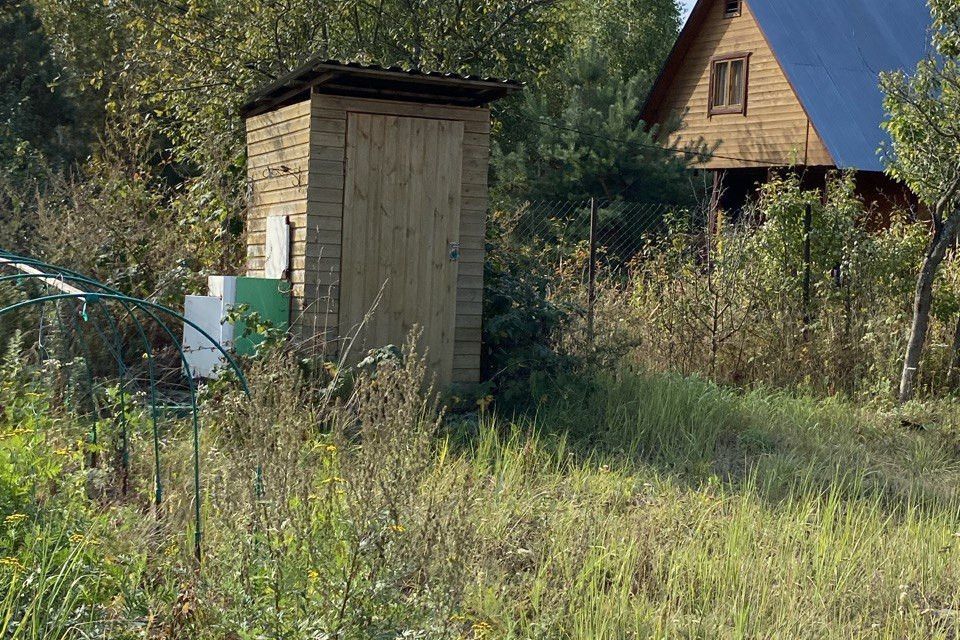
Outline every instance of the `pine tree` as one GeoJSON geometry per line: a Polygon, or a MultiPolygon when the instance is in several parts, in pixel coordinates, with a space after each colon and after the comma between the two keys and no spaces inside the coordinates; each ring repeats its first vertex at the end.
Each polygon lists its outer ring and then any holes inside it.
{"type": "Polygon", "coordinates": [[[649,127],[641,118],[643,104],[651,83],[649,73],[642,72],[626,78],[612,72],[609,56],[595,45],[573,55],[559,84],[566,88],[557,105],[551,104],[550,93],[529,91],[515,118],[528,126],[518,128],[520,134],[495,150],[494,162],[498,194],[502,197],[538,200],[578,200],[592,197],[659,203],[682,204],[690,202],[692,195],[686,171],[701,147],[681,149],[670,147],[665,141],[680,123],[649,127]]]}

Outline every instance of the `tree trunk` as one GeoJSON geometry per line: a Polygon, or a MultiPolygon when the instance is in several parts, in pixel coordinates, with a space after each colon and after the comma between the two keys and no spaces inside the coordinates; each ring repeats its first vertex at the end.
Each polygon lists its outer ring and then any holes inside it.
{"type": "Polygon", "coordinates": [[[950,246],[955,242],[960,221],[960,216],[952,214],[936,232],[931,240],[918,277],[913,310],[913,319],[900,382],[899,401],[902,405],[914,398],[916,375],[929,329],[931,311],[933,300],[933,285],[938,271],[950,246]]]}

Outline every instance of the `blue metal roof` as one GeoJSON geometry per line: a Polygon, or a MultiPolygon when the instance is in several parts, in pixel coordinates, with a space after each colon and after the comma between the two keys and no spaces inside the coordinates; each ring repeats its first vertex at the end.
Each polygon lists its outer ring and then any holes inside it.
{"type": "Polygon", "coordinates": [[[929,48],[930,11],[923,0],[747,0],[748,5],[816,129],[838,167],[880,172],[884,168],[877,150],[889,139],[880,126],[884,118],[883,95],[879,87],[879,73],[901,69],[910,73],[929,48]]]}

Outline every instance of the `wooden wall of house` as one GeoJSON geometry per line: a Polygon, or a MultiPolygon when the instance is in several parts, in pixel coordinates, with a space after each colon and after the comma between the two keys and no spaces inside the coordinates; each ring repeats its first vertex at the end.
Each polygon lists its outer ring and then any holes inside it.
{"type": "MultiPolygon", "coordinates": [[[[287,216],[292,227],[302,229],[307,226],[307,197],[311,147],[310,143],[311,131],[310,102],[307,100],[248,118],[246,122],[247,138],[247,171],[249,196],[246,227],[247,233],[247,276],[263,277],[266,245],[266,221],[270,216],[287,216]]],[[[295,255],[303,255],[305,244],[302,232],[295,239],[290,251],[295,255]]],[[[293,273],[293,285],[301,284],[296,281],[303,274],[293,273]]]]}
{"type": "Polygon", "coordinates": [[[266,216],[288,214],[292,229],[291,265],[294,329],[304,339],[316,336],[335,350],[342,335],[351,327],[340,327],[339,299],[347,121],[350,112],[462,121],[464,125],[460,237],[452,382],[478,382],[480,370],[484,246],[486,215],[488,206],[487,185],[489,157],[490,112],[488,108],[469,108],[314,94],[310,100],[247,119],[249,155],[248,176],[252,188],[248,224],[248,275],[257,276],[263,273],[266,216]]]}
{"type": "Polygon", "coordinates": [[[807,116],[793,89],[778,63],[750,9],[749,2],[744,0],[740,17],[724,18],[724,0],[713,0],[709,15],[667,89],[666,98],[656,114],[656,122],[664,121],[669,114],[686,112],[684,129],[679,133],[682,141],[694,141],[701,137],[710,142],[721,141],[717,154],[759,160],[755,163],[715,158],[704,164],[703,168],[714,169],[804,164],[812,166],[833,165],[833,161],[807,116]],[[718,56],[740,52],[750,53],[746,114],[708,115],[710,84],[711,60],[718,56]]]}

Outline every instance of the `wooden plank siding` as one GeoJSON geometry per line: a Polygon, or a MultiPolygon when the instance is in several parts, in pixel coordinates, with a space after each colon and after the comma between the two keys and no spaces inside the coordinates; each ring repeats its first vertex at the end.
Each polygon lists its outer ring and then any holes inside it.
{"type": "Polygon", "coordinates": [[[375,304],[375,312],[368,319],[355,344],[358,352],[386,344],[402,344],[414,324],[421,326],[420,346],[441,387],[450,384],[454,354],[457,264],[449,259],[448,244],[459,240],[463,123],[459,121],[354,113],[349,116],[342,260],[342,284],[340,290],[341,327],[358,328],[375,304]]]}
{"type": "MultiPolygon", "coordinates": [[[[263,278],[266,247],[266,223],[268,216],[287,215],[293,229],[306,227],[307,218],[306,198],[308,190],[310,163],[309,133],[310,127],[310,111],[308,102],[291,105],[247,119],[246,123],[248,155],[247,172],[249,195],[246,229],[247,237],[247,275],[263,278]]],[[[293,255],[301,255],[305,240],[295,238],[290,250],[293,255]]],[[[291,275],[295,287],[304,283],[296,281],[303,276],[294,270],[291,275]]]]}
{"type": "Polygon", "coordinates": [[[724,18],[724,1],[713,0],[709,15],[673,77],[668,80],[665,99],[655,115],[655,121],[664,122],[670,114],[684,114],[684,127],[678,134],[681,143],[705,139],[708,143],[721,142],[716,154],[758,161],[754,162],[714,157],[700,167],[708,169],[723,169],[788,165],[832,166],[834,162],[808,117],[745,0],[739,17],[724,18]],[[711,63],[717,57],[740,52],[750,54],[748,67],[746,113],[708,115],[711,63]]]}
{"type": "MultiPolygon", "coordinates": [[[[489,154],[490,113],[488,108],[468,108],[313,94],[312,99],[312,127],[325,133],[331,130],[340,131],[339,125],[345,126],[349,112],[463,121],[464,133],[460,231],[461,253],[457,290],[453,382],[475,382],[479,380],[480,366],[480,331],[482,312],[482,273],[487,207],[487,182],[489,154]]],[[[323,160],[333,161],[332,154],[339,152],[339,174],[342,180],[344,172],[345,135],[339,135],[336,147],[331,147],[332,138],[311,139],[312,162],[318,161],[317,152],[325,153],[323,160]]],[[[325,219],[328,228],[342,220],[342,183],[339,192],[339,210],[330,207],[323,215],[311,211],[311,219],[325,219]]],[[[335,246],[331,243],[317,243],[316,251],[340,251],[339,242],[335,246]]],[[[327,324],[338,330],[338,308],[326,317],[327,324]]]]}
{"type": "Polygon", "coordinates": [[[320,336],[336,350],[340,336],[340,288],[343,253],[343,220],[348,114],[355,113],[460,121],[463,127],[462,184],[459,196],[461,256],[456,284],[456,315],[454,325],[453,382],[479,382],[485,224],[488,205],[487,186],[489,155],[490,110],[485,107],[460,107],[313,94],[309,100],[248,118],[247,122],[249,201],[247,271],[250,276],[263,276],[266,218],[272,215],[288,215],[292,229],[291,266],[294,329],[304,339],[320,336]]]}

